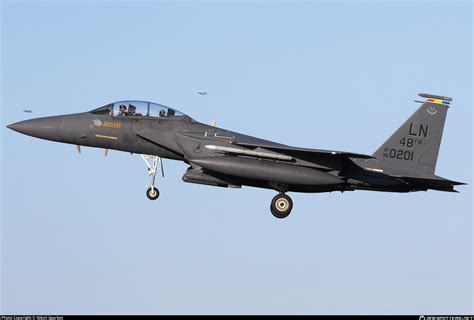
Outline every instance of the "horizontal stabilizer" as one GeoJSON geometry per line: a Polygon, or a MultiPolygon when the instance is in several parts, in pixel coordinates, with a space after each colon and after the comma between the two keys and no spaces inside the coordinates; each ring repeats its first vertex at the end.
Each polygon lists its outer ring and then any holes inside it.
{"type": "Polygon", "coordinates": [[[439,179],[417,178],[418,177],[399,177],[402,179],[409,182],[412,182],[425,184],[443,186],[448,186],[465,185],[466,183],[461,182],[453,181],[446,179],[441,178],[439,179]]]}
{"type": "Polygon", "coordinates": [[[449,180],[444,178],[434,175],[430,177],[398,177],[411,184],[422,186],[427,188],[441,191],[452,192],[458,192],[454,188],[454,186],[461,185],[465,185],[466,183],[449,180]]]}

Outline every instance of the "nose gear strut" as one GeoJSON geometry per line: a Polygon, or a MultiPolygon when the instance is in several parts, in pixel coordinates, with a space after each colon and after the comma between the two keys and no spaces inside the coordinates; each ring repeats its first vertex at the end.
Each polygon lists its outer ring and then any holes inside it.
{"type": "Polygon", "coordinates": [[[148,175],[152,177],[151,180],[151,185],[147,186],[146,196],[151,200],[156,200],[159,196],[160,194],[158,189],[154,184],[158,166],[159,163],[162,174],[162,177],[164,177],[164,172],[162,159],[160,157],[152,155],[144,155],[142,154],[140,155],[146,164],[148,168],[148,175]]]}

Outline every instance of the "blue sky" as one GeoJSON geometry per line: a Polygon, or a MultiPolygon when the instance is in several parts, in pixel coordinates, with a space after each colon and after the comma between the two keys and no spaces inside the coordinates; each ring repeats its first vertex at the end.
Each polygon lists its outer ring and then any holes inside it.
{"type": "Polygon", "coordinates": [[[1,289],[0,312],[19,314],[369,314],[473,313],[472,162],[472,4],[468,2],[370,2],[140,2],[2,2],[1,25],[2,96],[1,289]],[[207,124],[215,120],[220,127],[291,145],[371,154],[419,105],[412,102],[420,91],[454,97],[454,102],[448,113],[436,174],[467,183],[458,195],[433,191],[407,194],[360,192],[317,194],[292,194],[295,209],[285,221],[273,218],[268,210],[274,191],[249,188],[234,190],[187,184],[181,181],[186,164],[165,160],[165,179],[158,179],[161,197],[155,203],[145,199],[145,187],[149,182],[144,163],[137,155],[111,151],[106,159],[100,149],[84,148],[79,156],[74,146],[35,139],[6,129],[6,124],[33,117],[80,112],[122,99],[148,100],[172,106],[207,124]],[[196,93],[202,90],[209,92],[205,97],[196,93]],[[21,112],[32,108],[32,115],[21,112]]]}

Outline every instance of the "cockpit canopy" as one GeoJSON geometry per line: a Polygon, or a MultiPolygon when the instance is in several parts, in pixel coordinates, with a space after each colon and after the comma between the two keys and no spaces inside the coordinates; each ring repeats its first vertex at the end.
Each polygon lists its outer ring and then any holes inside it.
{"type": "Polygon", "coordinates": [[[166,106],[155,103],[144,101],[119,101],[96,109],[91,111],[91,113],[96,114],[105,114],[112,115],[118,117],[149,117],[170,118],[174,118],[186,116],[186,115],[176,110],[166,106]]]}

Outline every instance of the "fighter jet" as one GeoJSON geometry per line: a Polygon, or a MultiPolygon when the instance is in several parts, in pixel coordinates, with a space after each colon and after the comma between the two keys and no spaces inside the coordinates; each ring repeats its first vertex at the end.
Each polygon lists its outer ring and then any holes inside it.
{"type": "Polygon", "coordinates": [[[81,145],[141,154],[148,167],[151,183],[147,188],[146,195],[151,201],[159,198],[159,191],[155,184],[155,176],[162,167],[161,158],[182,161],[189,165],[181,180],[186,182],[220,187],[237,188],[244,186],[272,189],[277,192],[270,205],[270,211],[277,218],[286,218],[292,210],[294,204],[287,193],[292,192],[314,193],[362,190],[396,192],[409,192],[433,190],[455,192],[454,186],[465,184],[434,175],[447,111],[453,98],[428,94],[419,94],[424,100],[419,108],[371,155],[350,152],[294,147],[204,124],[177,110],[160,104],[143,101],[122,101],[111,103],[88,112],[31,119],[8,125],[8,128],[24,134],[43,139],[77,145],[79,151],[81,145]]]}
{"type": "Polygon", "coordinates": [[[32,110],[26,109],[24,109],[23,112],[28,113],[32,113],[32,110]]]}
{"type": "Polygon", "coordinates": [[[203,91],[196,92],[200,95],[207,95],[207,92],[203,91]]]}

